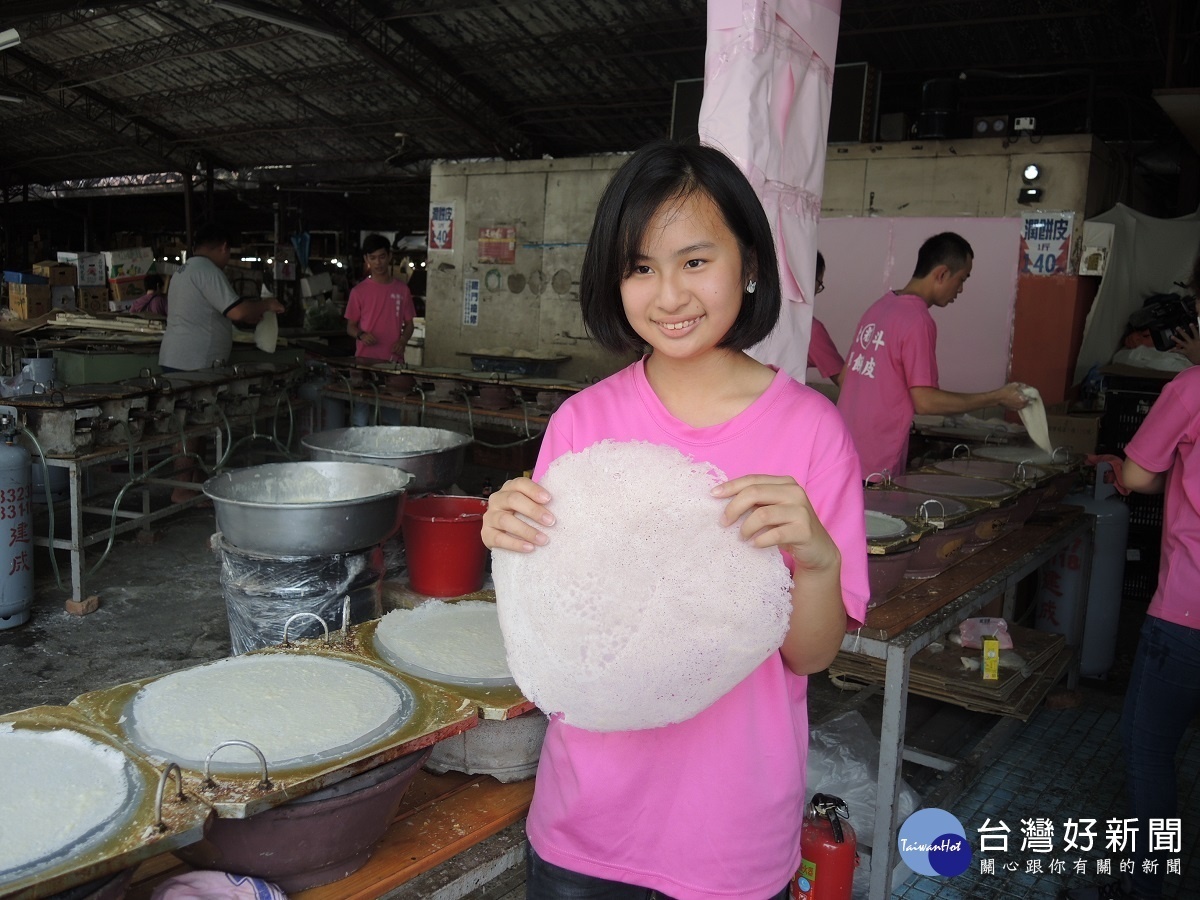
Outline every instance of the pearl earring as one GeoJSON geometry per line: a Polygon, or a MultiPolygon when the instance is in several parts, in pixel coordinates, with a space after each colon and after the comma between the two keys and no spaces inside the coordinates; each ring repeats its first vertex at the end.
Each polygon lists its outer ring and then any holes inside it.
{"type": "Polygon", "coordinates": [[[757,285],[757,281],[752,280],[747,283],[746,288],[746,293],[752,294],[756,291],[757,285]]]}

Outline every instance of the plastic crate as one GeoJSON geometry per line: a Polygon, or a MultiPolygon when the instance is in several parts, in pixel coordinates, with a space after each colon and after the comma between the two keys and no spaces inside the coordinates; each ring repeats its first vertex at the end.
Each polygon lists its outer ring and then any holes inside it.
{"type": "Polygon", "coordinates": [[[1122,587],[1122,597],[1127,600],[1148,603],[1152,598],[1157,587],[1159,570],[1159,560],[1157,552],[1148,558],[1144,557],[1140,560],[1127,560],[1125,564],[1122,587]]]}
{"type": "Polygon", "coordinates": [[[1130,512],[1129,523],[1131,531],[1151,531],[1161,535],[1164,518],[1164,494],[1151,495],[1134,493],[1123,498],[1130,512]]]}
{"type": "Polygon", "coordinates": [[[548,358],[529,358],[480,355],[471,355],[472,370],[476,372],[493,372],[534,377],[552,377],[556,375],[559,364],[569,358],[564,356],[548,358]]]}
{"type": "Polygon", "coordinates": [[[1105,408],[1101,420],[1097,446],[1098,451],[1104,453],[1116,453],[1121,451],[1132,438],[1142,423],[1159,394],[1151,392],[1136,391],[1110,390],[1105,393],[1105,408]]]}

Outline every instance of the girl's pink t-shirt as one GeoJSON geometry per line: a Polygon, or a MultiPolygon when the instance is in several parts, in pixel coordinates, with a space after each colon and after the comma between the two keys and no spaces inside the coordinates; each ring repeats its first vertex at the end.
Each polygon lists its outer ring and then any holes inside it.
{"type": "Polygon", "coordinates": [[[1125,447],[1126,456],[1149,472],[1168,472],[1164,501],[1164,518],[1158,586],[1148,609],[1149,614],[1170,622],[1192,628],[1200,628],[1200,461],[1196,451],[1200,430],[1200,367],[1195,366],[1181,372],[1165,386],[1131,441],[1125,447]]]}
{"type": "MultiPolygon", "coordinates": [[[[678,900],[764,899],[782,890],[799,865],[808,735],[806,700],[807,678],[791,673],[776,652],[730,692],[694,718],[678,724],[633,732],[594,733],[567,725],[552,717],[544,745],[527,830],[536,852],[548,862],[581,873],[658,890],[678,900]]],[[[840,417],[827,399],[779,371],[768,389],[742,413],[724,424],[696,429],[672,417],[649,386],[641,360],[568,400],[552,417],[533,476],[540,479],[553,459],[605,439],[661,443],[721,469],[730,479],[748,474],[790,474],[805,488],[820,520],[841,550],[843,598],[849,620],[863,621],[868,597],[862,489],[857,457],[840,417]]],[[[663,547],[664,566],[682,564],[663,547]]]]}

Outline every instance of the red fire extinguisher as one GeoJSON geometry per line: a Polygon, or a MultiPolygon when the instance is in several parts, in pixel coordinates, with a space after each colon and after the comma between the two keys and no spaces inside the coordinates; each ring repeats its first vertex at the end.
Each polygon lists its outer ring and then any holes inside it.
{"type": "Polygon", "coordinates": [[[849,900],[852,894],[853,873],[859,862],[854,829],[848,821],[848,810],[844,802],[839,798],[823,794],[815,794],[806,809],[801,834],[802,859],[800,867],[792,881],[790,892],[791,900],[849,900]]]}

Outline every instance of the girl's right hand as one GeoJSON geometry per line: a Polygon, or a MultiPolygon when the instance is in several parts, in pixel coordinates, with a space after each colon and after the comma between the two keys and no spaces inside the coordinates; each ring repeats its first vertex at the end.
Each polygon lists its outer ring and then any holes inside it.
{"type": "Polygon", "coordinates": [[[551,499],[549,493],[532,479],[522,477],[507,481],[499,490],[493,492],[488,499],[488,509],[484,516],[481,535],[484,545],[491,549],[501,548],[521,552],[531,552],[536,546],[545,545],[549,539],[545,533],[519,518],[518,514],[546,526],[552,526],[556,520],[545,506],[551,499]]]}

